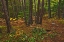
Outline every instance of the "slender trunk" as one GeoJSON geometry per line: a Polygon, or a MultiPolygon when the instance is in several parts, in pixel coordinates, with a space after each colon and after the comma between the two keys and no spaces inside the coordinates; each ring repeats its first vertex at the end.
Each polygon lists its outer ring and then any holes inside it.
{"type": "Polygon", "coordinates": [[[14,18],[14,5],[12,0],[10,0],[10,4],[12,7],[11,6],[12,10],[12,14],[11,17],[14,18]]]}
{"type": "Polygon", "coordinates": [[[4,13],[5,18],[7,27],[7,33],[10,33],[11,26],[10,23],[10,17],[8,16],[8,12],[5,0],[1,0],[2,2],[4,13]]]}
{"type": "Polygon", "coordinates": [[[58,5],[58,17],[60,20],[60,6],[61,0],[59,0],[58,5]]]}
{"type": "MultiPolygon", "coordinates": [[[[64,17],[64,4],[63,5],[63,19],[64,17]]],[[[64,2],[64,0],[62,1],[64,2]]]]}
{"type": "Polygon", "coordinates": [[[42,7],[40,15],[40,19],[39,23],[42,24],[42,20],[44,12],[44,0],[42,0],[42,7]]]}
{"type": "Polygon", "coordinates": [[[15,18],[15,0],[12,1],[12,0],[11,1],[11,7],[12,5],[13,14],[13,18],[15,18]]]}
{"type": "Polygon", "coordinates": [[[1,27],[0,29],[0,33],[2,33],[1,27]]]}
{"type": "Polygon", "coordinates": [[[33,8],[32,10],[33,6],[33,0],[29,0],[29,25],[33,24],[32,16],[32,12],[33,8]]]}
{"type": "Polygon", "coordinates": [[[63,7],[63,12],[62,17],[64,20],[64,4],[63,7]]]}
{"type": "Polygon", "coordinates": [[[8,0],[4,0],[6,1],[7,10],[8,8],[8,0]]]}
{"type": "Polygon", "coordinates": [[[19,8],[19,13],[21,10],[21,0],[19,0],[19,5],[20,3],[19,8]]]}
{"type": "Polygon", "coordinates": [[[50,0],[48,0],[48,10],[49,18],[51,18],[51,11],[50,0]]]}
{"type": "Polygon", "coordinates": [[[34,15],[35,13],[34,17],[33,22],[36,23],[36,0],[34,0],[34,15]]]}
{"type": "Polygon", "coordinates": [[[24,16],[25,24],[27,25],[26,15],[25,11],[26,7],[26,0],[24,0],[23,8],[24,16]]]}
{"type": "MultiPolygon", "coordinates": [[[[9,12],[8,7],[8,0],[4,0],[6,1],[6,4],[8,12],[9,12]]],[[[9,16],[11,15],[9,14],[8,14],[9,16]]]]}
{"type": "Polygon", "coordinates": [[[18,20],[18,7],[16,1],[17,0],[14,0],[14,9],[15,15],[14,13],[14,18],[17,18],[18,20]]]}
{"type": "Polygon", "coordinates": [[[39,20],[40,10],[40,0],[38,0],[38,6],[36,16],[36,24],[39,24],[39,20]]]}
{"type": "Polygon", "coordinates": [[[18,19],[19,7],[17,3],[17,0],[14,2],[16,2],[16,6],[14,7],[16,7],[15,14],[16,17],[14,17],[18,19]]]}

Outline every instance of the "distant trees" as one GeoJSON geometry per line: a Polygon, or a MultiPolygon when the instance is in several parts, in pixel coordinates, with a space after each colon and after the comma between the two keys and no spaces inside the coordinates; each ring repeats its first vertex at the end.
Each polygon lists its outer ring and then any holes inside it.
{"type": "Polygon", "coordinates": [[[7,28],[7,33],[10,33],[11,26],[10,23],[10,18],[8,14],[9,14],[7,8],[6,1],[5,0],[1,0],[3,7],[4,14],[6,22],[7,28]]]}
{"type": "MultiPolygon", "coordinates": [[[[35,4],[35,7],[34,8],[35,8],[35,22],[36,24],[42,24],[42,17],[44,13],[44,0],[42,0],[42,3],[41,0],[38,0],[38,2],[37,2],[38,4],[37,5],[35,0],[29,0],[29,15],[28,15],[29,18],[28,18],[28,21],[26,17],[28,16],[26,15],[26,8],[27,6],[26,6],[26,0],[19,0],[18,2],[19,2],[17,5],[17,0],[14,0],[12,1],[12,0],[10,0],[11,3],[10,4],[8,4],[8,0],[5,0],[5,4],[7,6],[3,7],[5,12],[3,12],[7,14],[5,19],[6,19],[6,23],[7,23],[7,25],[9,25],[9,27],[8,28],[10,29],[12,27],[10,26],[10,20],[9,19],[10,19],[9,13],[8,13],[8,5],[10,5],[13,11],[13,15],[12,16],[13,16],[13,18],[18,18],[19,9],[22,9],[22,11],[24,15],[24,20],[25,20],[25,23],[26,25],[32,25],[33,24],[33,2],[35,4]],[[6,8],[7,10],[5,11],[6,8]],[[19,4],[20,3],[20,5],[19,4]],[[21,6],[21,5],[23,5],[21,6]],[[20,8],[20,7],[22,7],[20,8]],[[21,1],[21,2],[20,2],[21,1]]],[[[3,4],[3,1],[2,1],[2,4],[3,4]]],[[[3,5],[4,6],[4,5],[3,5]]],[[[10,31],[10,30],[9,30],[10,31]]]]}
{"type": "MultiPolygon", "coordinates": [[[[3,9],[4,10],[4,16],[5,16],[6,24],[7,24],[7,31],[10,32],[11,25],[10,25],[10,17],[18,19],[19,16],[19,12],[21,16],[23,15],[25,21],[25,24],[29,26],[29,25],[32,25],[33,24],[33,18],[35,16],[35,20],[34,20],[36,24],[42,24],[42,20],[43,18],[42,18],[44,14],[45,11],[44,10],[46,10],[49,13],[47,14],[49,18],[51,18],[53,14],[55,14],[56,10],[57,10],[57,13],[56,13],[57,15],[56,15],[58,18],[61,18],[61,11],[64,11],[64,8],[63,8],[63,10],[61,10],[61,2],[62,2],[62,0],[59,0],[59,2],[57,1],[56,4],[54,3],[55,1],[52,0],[28,0],[26,1],[26,0],[1,0],[2,3],[3,9]],[[46,2],[46,4],[47,6],[46,7],[44,3],[46,2]],[[52,7],[55,11],[52,10],[52,7]],[[52,2],[53,4],[51,5],[52,2]],[[50,1],[53,1],[53,2],[50,1]],[[57,9],[55,10],[55,9],[57,9]],[[52,13],[54,13],[52,14],[52,13]],[[45,7],[44,7],[45,6],[45,7]]],[[[64,18],[64,12],[63,12],[63,15],[62,16],[64,18]]],[[[64,7],[63,5],[62,7],[64,7]]],[[[1,10],[1,9],[0,9],[1,10]]],[[[45,14],[46,15],[46,14],[45,14]]],[[[21,18],[21,17],[20,18],[21,18]]]]}

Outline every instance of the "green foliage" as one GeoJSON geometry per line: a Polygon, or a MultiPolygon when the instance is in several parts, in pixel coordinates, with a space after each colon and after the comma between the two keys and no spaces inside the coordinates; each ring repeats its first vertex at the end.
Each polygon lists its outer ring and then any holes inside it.
{"type": "Polygon", "coordinates": [[[6,40],[5,42],[12,42],[10,40],[6,40]]]}
{"type": "Polygon", "coordinates": [[[0,14],[0,18],[4,17],[3,16],[1,11],[0,14]]]}
{"type": "Polygon", "coordinates": [[[32,31],[33,36],[36,35],[34,36],[39,35],[40,36],[47,33],[48,32],[44,29],[34,28],[32,31]]]}
{"type": "Polygon", "coordinates": [[[57,33],[54,32],[54,33],[49,34],[48,36],[51,38],[52,38],[56,37],[57,33]]]}
{"type": "Polygon", "coordinates": [[[42,28],[43,29],[35,28],[32,30],[32,35],[35,39],[39,41],[44,39],[46,34],[47,34],[47,31],[46,30],[42,28]]]}
{"type": "Polygon", "coordinates": [[[0,26],[0,28],[6,28],[6,26],[0,26]]]}
{"type": "Polygon", "coordinates": [[[25,34],[21,35],[21,40],[24,42],[26,42],[28,38],[28,36],[24,33],[25,34]]]}
{"type": "Polygon", "coordinates": [[[0,40],[2,38],[2,34],[0,32],[0,40]]]}
{"type": "Polygon", "coordinates": [[[29,39],[28,37],[28,42],[36,42],[35,38],[34,37],[30,37],[29,39]]]}
{"type": "Polygon", "coordinates": [[[60,23],[64,25],[64,20],[59,20],[59,24],[60,23]]]}
{"type": "Polygon", "coordinates": [[[23,18],[24,16],[23,12],[19,12],[19,13],[18,17],[21,18],[19,17],[23,18]]]}
{"type": "MultiPolygon", "coordinates": [[[[22,7],[22,2],[20,2],[17,0],[15,0],[15,4],[14,1],[14,0],[13,1],[10,0],[8,1],[9,5],[8,9],[9,8],[10,17],[15,17],[13,15],[17,13],[15,9],[17,9],[15,8],[21,6],[21,11],[19,7],[18,10],[18,17],[20,18],[24,16],[23,10],[22,7]],[[15,10],[15,11],[14,12],[14,10],[15,10]]],[[[52,12],[54,12],[54,15],[57,11],[58,7],[58,1],[60,0],[51,0],[51,4],[50,2],[52,12]]],[[[26,16],[27,19],[26,20],[29,18],[28,14],[29,16],[29,0],[26,0],[26,6],[25,10],[26,16]]],[[[48,12],[48,0],[44,0],[44,6],[45,10],[43,11],[47,10],[45,11],[48,12]]],[[[61,9],[63,9],[64,5],[64,0],[61,0],[61,7],[60,5],[61,9]]],[[[34,0],[33,1],[33,12],[35,12],[35,9],[34,0]]],[[[38,0],[36,0],[35,4],[36,2],[36,12],[37,10],[38,0]]],[[[0,10],[0,17],[2,17],[2,12],[0,10]]],[[[2,5],[2,3],[0,3],[0,6],[3,6],[2,5]]],[[[3,8],[1,7],[0,7],[0,8],[3,8]]],[[[42,1],[43,0],[41,0],[41,1],[42,1]]],[[[42,4],[42,3],[41,2],[41,4],[42,4]]]]}
{"type": "MultiPolygon", "coordinates": [[[[47,32],[45,29],[42,28],[41,30],[40,28],[35,28],[30,32],[30,34],[23,33],[21,34],[21,32],[20,32],[20,35],[18,35],[16,34],[16,31],[13,32],[9,34],[4,35],[7,39],[4,39],[4,42],[21,42],[22,41],[22,42],[37,42],[37,41],[41,41],[44,40],[46,37],[51,37],[52,38],[56,37],[57,33],[53,32],[53,33],[49,34],[47,32]],[[48,34],[48,35],[47,34],[48,34]]],[[[1,33],[0,38],[2,38],[3,37],[1,33]]]]}

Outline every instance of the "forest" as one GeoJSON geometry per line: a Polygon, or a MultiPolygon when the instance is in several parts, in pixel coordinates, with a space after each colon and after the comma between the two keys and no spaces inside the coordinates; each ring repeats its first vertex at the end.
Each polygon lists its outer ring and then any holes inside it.
{"type": "Polygon", "coordinates": [[[64,0],[0,0],[0,42],[64,42],[64,0]]]}

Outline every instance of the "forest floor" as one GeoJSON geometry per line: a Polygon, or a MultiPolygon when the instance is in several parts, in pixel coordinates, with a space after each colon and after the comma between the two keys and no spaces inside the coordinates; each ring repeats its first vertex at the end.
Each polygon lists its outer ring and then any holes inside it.
{"type": "MultiPolygon", "coordinates": [[[[54,31],[58,33],[58,37],[57,35],[56,37],[52,39],[51,38],[47,38],[43,41],[46,42],[64,42],[64,20],[62,19],[56,19],[52,18],[50,19],[44,18],[42,22],[42,25],[37,24],[39,25],[34,24],[29,27],[27,27],[24,23],[23,19],[15,20],[11,20],[11,25],[16,27],[14,29],[21,31],[22,29],[26,34],[30,34],[28,33],[31,32],[32,29],[36,27],[40,27],[48,30],[54,31]]],[[[6,26],[5,20],[4,19],[0,18],[0,26],[6,26]]],[[[18,32],[18,31],[17,30],[17,32],[18,32]]]]}

